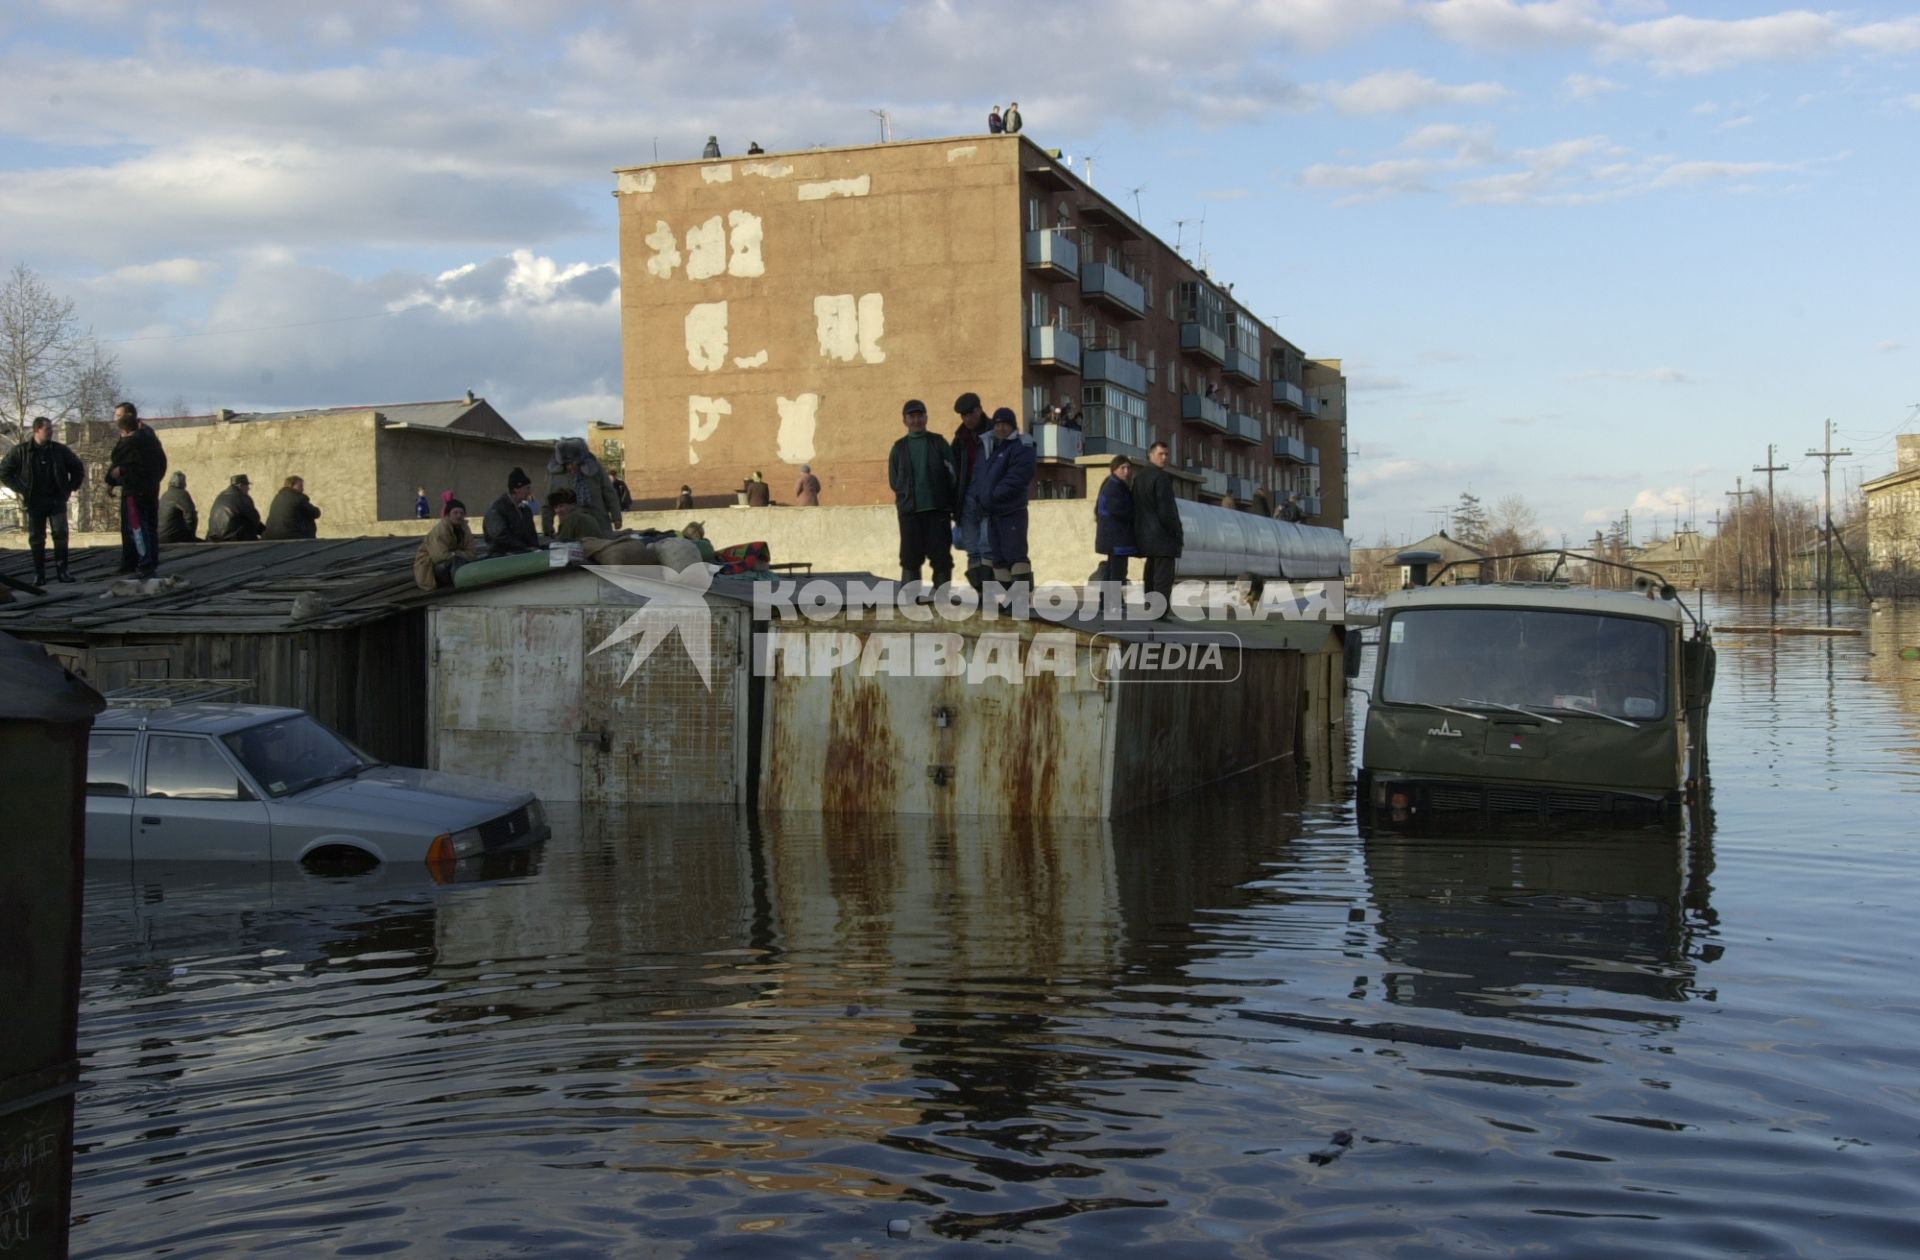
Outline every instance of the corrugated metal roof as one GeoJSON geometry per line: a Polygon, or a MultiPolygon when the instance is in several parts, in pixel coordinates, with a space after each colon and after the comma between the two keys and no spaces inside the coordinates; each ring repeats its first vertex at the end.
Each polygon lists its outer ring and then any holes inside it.
{"type": "MultiPolygon", "coordinates": [[[[163,548],[160,576],[185,578],[185,588],[146,596],[116,597],[108,593],[121,557],[117,546],[78,548],[70,555],[75,584],[49,583],[44,597],[20,596],[0,609],[0,630],[36,637],[66,630],[90,634],[268,633],[339,628],[380,619],[428,598],[413,582],[411,564],[420,540],[414,536],[181,545],[163,548]],[[306,620],[293,620],[295,598],[310,592],[325,604],[306,620]]],[[[32,579],[31,557],[23,551],[0,551],[0,573],[22,580],[32,579]]]]}

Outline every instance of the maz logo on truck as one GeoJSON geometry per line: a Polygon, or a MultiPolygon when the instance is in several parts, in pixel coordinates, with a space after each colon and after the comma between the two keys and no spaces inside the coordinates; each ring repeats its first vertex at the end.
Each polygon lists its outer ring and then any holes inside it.
{"type": "Polygon", "coordinates": [[[1449,738],[1462,738],[1462,732],[1452,728],[1444,717],[1441,723],[1437,728],[1429,728],[1426,733],[1430,736],[1449,738]]]}

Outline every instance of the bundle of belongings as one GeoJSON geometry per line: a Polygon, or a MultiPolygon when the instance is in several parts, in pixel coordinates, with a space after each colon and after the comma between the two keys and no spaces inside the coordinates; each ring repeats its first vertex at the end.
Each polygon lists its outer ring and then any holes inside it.
{"type": "Polygon", "coordinates": [[[703,523],[695,521],[688,524],[681,532],[681,537],[699,547],[702,558],[708,563],[718,566],[718,574],[722,576],[744,576],[772,579],[770,546],[764,541],[754,541],[717,549],[706,539],[703,523]]]}

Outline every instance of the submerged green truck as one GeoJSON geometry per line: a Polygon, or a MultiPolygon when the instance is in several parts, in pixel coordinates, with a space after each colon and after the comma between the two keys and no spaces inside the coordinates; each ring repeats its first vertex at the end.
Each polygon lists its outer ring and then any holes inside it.
{"type": "Polygon", "coordinates": [[[1662,580],[1642,577],[1640,591],[1609,591],[1549,584],[1416,586],[1387,597],[1381,609],[1377,658],[1365,727],[1358,800],[1362,822],[1397,828],[1567,816],[1598,822],[1676,822],[1705,789],[1707,714],[1715,668],[1710,633],[1662,580]]]}

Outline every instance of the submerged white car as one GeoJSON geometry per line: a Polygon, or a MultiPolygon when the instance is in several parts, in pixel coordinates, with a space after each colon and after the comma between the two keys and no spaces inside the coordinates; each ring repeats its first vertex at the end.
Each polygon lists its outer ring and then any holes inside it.
{"type": "Polygon", "coordinates": [[[205,860],[323,864],[420,863],[438,867],[525,848],[550,836],[542,804],[531,793],[478,778],[383,764],[301,710],[232,703],[190,703],[167,708],[113,708],[97,717],[88,747],[86,858],[106,861],[205,860]]]}

